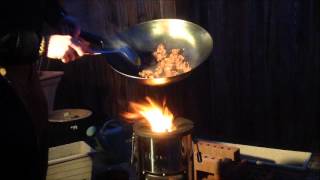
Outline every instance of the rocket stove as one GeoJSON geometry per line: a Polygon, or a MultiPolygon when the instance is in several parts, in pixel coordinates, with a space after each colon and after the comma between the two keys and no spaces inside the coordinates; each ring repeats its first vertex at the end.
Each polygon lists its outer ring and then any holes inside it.
{"type": "Polygon", "coordinates": [[[191,135],[193,127],[193,123],[189,120],[182,118],[176,118],[173,122],[175,129],[170,132],[162,132],[160,133],[152,131],[148,123],[141,121],[134,124],[133,143],[132,161],[136,168],[138,177],[139,179],[158,180],[173,179],[177,180],[184,179],[192,179],[192,139],[191,135]]]}
{"type": "Polygon", "coordinates": [[[162,105],[162,106],[158,104],[150,98],[146,96],[147,103],[141,103],[131,102],[129,107],[133,111],[122,114],[125,118],[134,120],[132,140],[132,150],[131,163],[135,168],[137,173],[138,179],[153,180],[179,180],[192,179],[192,138],[191,136],[193,128],[193,123],[189,120],[182,118],[174,118],[173,114],[166,105],[165,100],[162,105]]]}

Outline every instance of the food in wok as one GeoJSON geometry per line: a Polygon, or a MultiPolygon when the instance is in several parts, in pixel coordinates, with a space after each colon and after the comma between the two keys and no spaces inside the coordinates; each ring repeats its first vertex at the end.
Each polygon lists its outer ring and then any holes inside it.
{"type": "Polygon", "coordinates": [[[156,62],[156,66],[151,68],[145,69],[140,72],[139,73],[140,76],[144,78],[155,78],[170,77],[185,73],[191,70],[191,67],[187,60],[183,55],[183,51],[182,49],[174,48],[170,50],[172,51],[168,51],[163,43],[162,43],[158,45],[156,49],[153,53],[153,57],[154,57],[156,62]]]}

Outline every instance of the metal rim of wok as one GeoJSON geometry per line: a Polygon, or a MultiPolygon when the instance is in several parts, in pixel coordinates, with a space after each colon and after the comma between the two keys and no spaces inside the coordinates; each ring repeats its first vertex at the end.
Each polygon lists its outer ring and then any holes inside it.
{"type": "Polygon", "coordinates": [[[115,71],[129,78],[137,81],[143,84],[151,86],[158,86],[165,85],[182,80],[188,76],[201,64],[208,58],[212,51],[213,45],[213,41],[211,35],[202,27],[194,23],[179,19],[158,19],[154,20],[148,21],[135,25],[119,34],[123,40],[131,46],[136,52],[148,52],[152,54],[158,44],[163,43],[165,44],[167,50],[174,48],[179,48],[183,50],[183,54],[187,59],[192,69],[188,72],[180,74],[176,76],[156,78],[144,78],[134,74],[127,74],[111,66],[115,71]]]}
{"type": "Polygon", "coordinates": [[[184,118],[178,117],[173,122],[176,127],[176,130],[174,130],[171,132],[166,132],[160,133],[154,132],[152,131],[150,126],[149,123],[141,121],[137,122],[133,125],[134,134],[140,137],[157,138],[171,138],[179,136],[183,136],[191,133],[192,130],[194,126],[192,121],[189,120],[184,118]]]}

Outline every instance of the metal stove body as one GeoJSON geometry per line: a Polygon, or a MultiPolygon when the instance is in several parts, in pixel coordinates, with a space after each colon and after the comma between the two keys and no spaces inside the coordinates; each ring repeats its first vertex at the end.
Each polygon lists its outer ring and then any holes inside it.
{"type": "Polygon", "coordinates": [[[152,132],[147,123],[139,122],[134,125],[133,144],[132,161],[136,168],[139,179],[158,180],[164,180],[171,179],[175,180],[186,179],[192,179],[192,137],[191,135],[193,127],[193,123],[186,119],[182,118],[178,118],[174,120],[176,128],[173,132],[158,133],[152,132]]]}

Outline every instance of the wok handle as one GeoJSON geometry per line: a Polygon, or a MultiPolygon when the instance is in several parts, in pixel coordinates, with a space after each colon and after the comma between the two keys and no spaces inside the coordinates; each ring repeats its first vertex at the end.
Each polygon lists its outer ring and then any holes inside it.
{"type": "Polygon", "coordinates": [[[107,55],[117,53],[119,53],[119,51],[115,49],[104,49],[102,50],[93,50],[91,54],[89,55],[107,55]]]}

